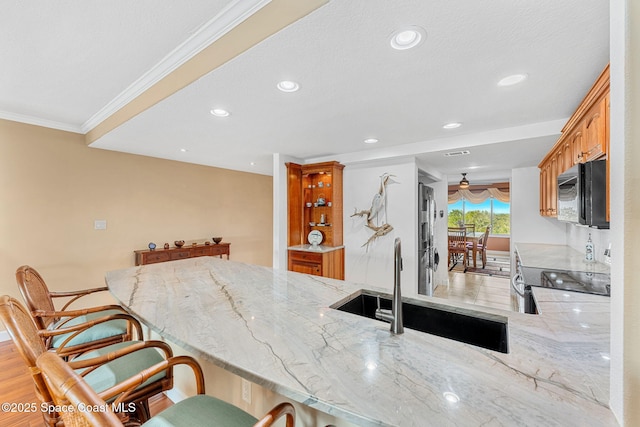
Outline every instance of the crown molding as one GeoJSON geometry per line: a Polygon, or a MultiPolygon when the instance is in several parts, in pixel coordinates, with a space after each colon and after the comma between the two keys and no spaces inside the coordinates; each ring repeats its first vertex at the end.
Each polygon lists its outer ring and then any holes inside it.
{"type": "Polygon", "coordinates": [[[81,127],[81,131],[84,135],[147,90],[232,29],[272,1],[273,0],[235,0],[209,21],[201,26],[195,33],[166,56],[157,64],[134,82],[105,106],[85,122],[81,127]]]}
{"type": "Polygon", "coordinates": [[[37,117],[0,110],[0,119],[35,125],[43,127],[56,129],[80,134],[84,133],[81,126],[50,120],[37,117]]]}

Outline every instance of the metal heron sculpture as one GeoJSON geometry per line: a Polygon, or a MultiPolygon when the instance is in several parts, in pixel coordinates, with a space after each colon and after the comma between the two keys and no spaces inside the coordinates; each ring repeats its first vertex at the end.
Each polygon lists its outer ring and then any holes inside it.
{"type": "Polygon", "coordinates": [[[390,224],[386,223],[387,218],[386,205],[387,205],[386,188],[388,184],[399,183],[393,179],[394,175],[387,173],[380,176],[380,184],[378,192],[373,197],[370,209],[357,211],[357,207],[351,217],[357,216],[366,217],[367,221],[366,227],[374,231],[374,234],[361,246],[368,246],[374,240],[389,233],[393,228],[390,224]],[[380,225],[375,224],[374,219],[377,219],[383,213],[384,219],[380,225]]]}

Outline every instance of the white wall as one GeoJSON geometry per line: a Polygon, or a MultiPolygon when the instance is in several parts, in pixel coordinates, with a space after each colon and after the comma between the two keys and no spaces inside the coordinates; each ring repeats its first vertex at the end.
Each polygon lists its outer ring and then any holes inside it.
{"type": "Polygon", "coordinates": [[[394,278],[394,239],[400,236],[402,243],[403,271],[401,276],[403,296],[417,295],[417,167],[414,159],[404,160],[355,164],[346,165],[344,172],[343,192],[344,214],[345,276],[345,280],[383,287],[392,290],[394,278]],[[374,232],[365,227],[366,219],[361,217],[351,217],[355,210],[369,209],[374,195],[378,192],[380,184],[380,176],[385,173],[393,174],[397,184],[392,184],[387,187],[387,222],[395,228],[390,233],[373,241],[368,248],[362,246],[374,232]]]}
{"type": "Polygon", "coordinates": [[[566,224],[555,219],[540,216],[539,211],[539,169],[535,167],[512,169],[510,189],[511,217],[511,240],[512,250],[514,243],[524,243],[567,244],[566,235],[566,224]]]}
{"type": "Polygon", "coordinates": [[[567,224],[567,245],[584,254],[585,252],[585,246],[590,234],[594,246],[595,258],[597,262],[605,262],[604,251],[611,243],[610,230],[601,229],[597,229],[571,224],[567,224]]]}
{"type": "Polygon", "coordinates": [[[637,330],[640,323],[640,279],[637,266],[637,241],[640,234],[640,223],[638,216],[640,201],[637,190],[640,179],[640,169],[636,166],[640,155],[640,121],[638,117],[640,110],[640,86],[637,79],[640,72],[640,2],[629,0],[610,0],[610,26],[611,30],[610,47],[611,68],[610,141],[611,172],[610,179],[611,196],[612,284],[611,309],[611,407],[622,426],[640,426],[640,380],[640,335],[637,330]]]}

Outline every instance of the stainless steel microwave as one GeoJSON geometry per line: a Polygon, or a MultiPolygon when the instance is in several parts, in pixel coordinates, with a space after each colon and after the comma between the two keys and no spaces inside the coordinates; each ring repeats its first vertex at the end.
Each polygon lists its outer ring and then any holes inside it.
{"type": "Polygon", "coordinates": [[[607,190],[606,173],[606,160],[599,160],[576,165],[565,172],[558,177],[557,198],[557,220],[600,228],[609,228],[609,223],[606,219],[606,194],[607,190]]]}

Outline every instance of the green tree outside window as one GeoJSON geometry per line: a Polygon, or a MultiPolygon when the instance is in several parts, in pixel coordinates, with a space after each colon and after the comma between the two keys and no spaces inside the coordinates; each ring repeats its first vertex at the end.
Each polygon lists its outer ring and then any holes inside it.
{"type": "Polygon", "coordinates": [[[448,227],[458,227],[464,224],[475,224],[475,228],[476,232],[481,232],[485,230],[487,226],[491,225],[491,235],[510,235],[510,204],[490,198],[479,204],[474,204],[462,199],[449,205],[448,214],[448,227]]]}

